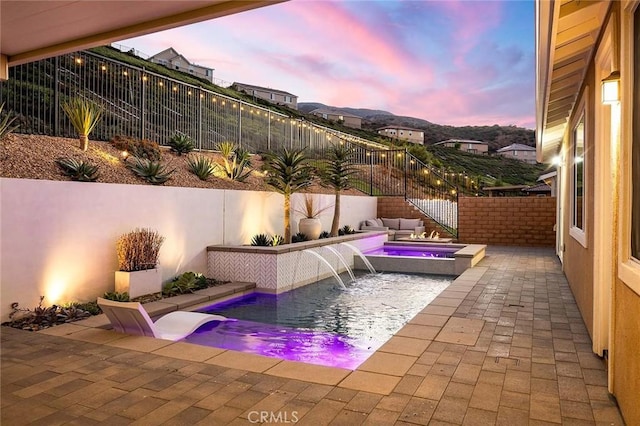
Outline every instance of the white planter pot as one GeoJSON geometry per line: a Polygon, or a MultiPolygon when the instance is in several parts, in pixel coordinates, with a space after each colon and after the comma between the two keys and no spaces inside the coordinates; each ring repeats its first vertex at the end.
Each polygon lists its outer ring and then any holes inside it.
{"type": "Polygon", "coordinates": [[[161,276],[159,268],[146,270],[129,272],[121,271],[115,271],[115,291],[119,293],[125,292],[129,293],[130,298],[134,298],[140,296],[159,292],[162,290],[161,281],[161,276]]]}
{"type": "Polygon", "coordinates": [[[310,240],[314,240],[318,239],[320,234],[322,231],[322,224],[319,218],[303,218],[299,220],[298,228],[299,232],[305,234],[310,240]]]}

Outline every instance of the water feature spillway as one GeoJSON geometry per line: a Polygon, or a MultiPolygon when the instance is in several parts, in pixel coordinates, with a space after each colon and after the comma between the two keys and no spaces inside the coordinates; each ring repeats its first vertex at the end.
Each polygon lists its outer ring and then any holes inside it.
{"type": "Polygon", "coordinates": [[[339,245],[343,245],[349,248],[356,254],[357,254],[371,273],[377,273],[377,272],[373,266],[363,253],[356,247],[351,244],[344,242],[340,243],[339,244],[339,245]]]}
{"type": "Polygon", "coordinates": [[[346,289],[346,287],[344,283],[337,272],[336,271],[327,260],[318,253],[310,249],[309,249],[302,250],[302,253],[308,253],[313,255],[326,265],[328,267],[342,289],[346,289]]]}
{"type": "Polygon", "coordinates": [[[345,259],[339,251],[334,248],[330,246],[325,246],[321,248],[324,248],[330,251],[335,254],[338,259],[345,267],[351,279],[351,282],[355,281],[355,277],[351,269],[345,259]]]}

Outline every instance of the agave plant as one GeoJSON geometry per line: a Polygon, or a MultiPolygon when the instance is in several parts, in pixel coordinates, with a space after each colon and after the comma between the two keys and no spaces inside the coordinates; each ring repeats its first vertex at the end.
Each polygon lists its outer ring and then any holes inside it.
{"type": "Polygon", "coordinates": [[[216,145],[216,149],[222,154],[222,163],[217,165],[216,175],[220,177],[242,182],[251,174],[249,153],[232,142],[222,142],[216,145]]]}
{"type": "Polygon", "coordinates": [[[303,233],[299,232],[293,236],[292,239],[292,243],[296,243],[300,242],[309,241],[309,239],[307,235],[303,233]]]}
{"type": "Polygon", "coordinates": [[[177,133],[170,138],[169,145],[171,150],[179,155],[187,154],[194,150],[195,148],[194,144],[192,139],[186,135],[181,133],[177,133]]]}
{"type": "Polygon", "coordinates": [[[284,198],[284,237],[285,243],[291,243],[290,215],[291,213],[291,195],[302,190],[311,184],[311,169],[307,163],[304,150],[289,150],[285,148],[284,150],[274,153],[267,154],[265,168],[267,172],[267,176],[266,183],[279,193],[283,194],[284,198]]]}
{"type": "MultiPolygon", "coordinates": [[[[0,140],[4,139],[8,134],[12,132],[20,126],[14,126],[12,125],[16,118],[17,117],[11,117],[11,113],[7,113],[4,117],[0,122],[0,140]]],[[[0,117],[4,108],[4,103],[0,105],[0,117]]]]}
{"type": "Polygon", "coordinates": [[[109,300],[120,302],[126,302],[130,301],[130,297],[128,292],[106,292],[103,294],[103,298],[109,300]]]}
{"type": "Polygon", "coordinates": [[[216,165],[210,158],[200,155],[194,158],[187,158],[187,166],[190,172],[194,173],[200,180],[206,181],[209,177],[215,173],[216,169],[216,165]]]}
{"type": "Polygon", "coordinates": [[[278,246],[284,244],[284,238],[280,235],[277,234],[273,236],[271,242],[271,246],[278,246]]]}
{"type": "Polygon", "coordinates": [[[153,161],[146,159],[134,158],[134,162],[127,163],[127,165],[134,173],[148,182],[155,185],[161,184],[167,181],[175,170],[167,170],[167,166],[158,161],[153,161]]]}
{"type": "Polygon", "coordinates": [[[272,241],[270,237],[266,234],[258,234],[254,235],[251,241],[251,245],[254,246],[270,246],[272,245],[272,241]]]}
{"type": "Polygon", "coordinates": [[[56,160],[56,162],[65,175],[69,176],[73,181],[89,182],[93,182],[97,180],[98,176],[98,166],[84,161],[71,158],[61,158],[56,160]]]}
{"type": "Polygon", "coordinates": [[[102,110],[100,106],[89,100],[80,97],[76,97],[66,102],[63,102],[61,106],[76,131],[79,135],[80,147],[85,152],[88,147],[88,137],[100,120],[102,115],[102,110]]]}

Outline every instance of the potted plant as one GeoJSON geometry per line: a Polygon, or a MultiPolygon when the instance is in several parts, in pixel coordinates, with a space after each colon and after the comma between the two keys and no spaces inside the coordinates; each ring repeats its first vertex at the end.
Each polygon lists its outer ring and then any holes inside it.
{"type": "Polygon", "coordinates": [[[84,151],[86,151],[88,147],[88,137],[97,124],[100,120],[102,115],[102,110],[99,105],[87,99],[76,97],[66,102],[62,103],[61,107],[69,119],[72,125],[79,135],[80,148],[84,151]]]}
{"type": "Polygon", "coordinates": [[[298,231],[306,236],[311,240],[318,239],[322,230],[322,224],[319,217],[322,213],[332,206],[317,206],[315,200],[311,194],[305,194],[304,199],[304,205],[293,210],[303,215],[303,216],[298,223],[298,231]]]}
{"type": "Polygon", "coordinates": [[[353,163],[354,150],[342,143],[339,145],[334,145],[328,150],[327,154],[328,158],[324,161],[319,172],[322,185],[333,189],[335,194],[334,213],[330,235],[332,236],[338,236],[340,217],[340,191],[351,188],[350,178],[359,171],[353,163]]]}
{"type": "Polygon", "coordinates": [[[159,251],[164,239],[157,231],[143,227],[123,235],[116,241],[116,248],[118,260],[118,270],[115,274],[115,291],[119,293],[127,292],[133,298],[147,294],[161,292],[161,275],[158,266],[159,251]]]}
{"type": "Polygon", "coordinates": [[[291,243],[290,215],[291,211],[291,202],[290,198],[293,193],[298,192],[311,184],[311,170],[308,164],[303,150],[289,150],[285,148],[275,153],[266,154],[266,159],[265,168],[267,172],[267,176],[266,183],[276,191],[284,195],[284,236],[285,244],[291,243]]]}

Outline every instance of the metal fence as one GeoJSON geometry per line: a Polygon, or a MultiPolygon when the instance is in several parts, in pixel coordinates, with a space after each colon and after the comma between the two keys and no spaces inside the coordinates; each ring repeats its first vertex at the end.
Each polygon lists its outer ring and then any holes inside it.
{"type": "Polygon", "coordinates": [[[81,51],[10,68],[9,80],[0,84],[0,103],[17,116],[18,132],[67,137],[77,136],[67,118],[61,112],[62,103],[78,95],[102,105],[103,118],[90,136],[94,140],[109,140],[118,135],[149,139],[166,146],[175,133],[181,133],[193,138],[198,150],[214,150],[218,142],[231,141],[252,153],[270,152],[282,148],[306,148],[308,156],[315,160],[324,158],[325,151],[336,143],[348,144],[354,150],[353,161],[359,170],[353,181],[354,187],[369,195],[404,195],[406,199],[443,226],[453,229],[457,228],[457,191],[434,170],[404,150],[390,150],[387,146],[308,121],[291,117],[271,109],[226,96],[204,87],[192,85],[87,51],[81,51]],[[428,169],[429,175],[423,174],[428,169]]]}
{"type": "Polygon", "coordinates": [[[93,140],[109,140],[117,134],[153,140],[165,146],[176,132],[183,133],[194,139],[199,150],[213,150],[219,141],[233,141],[252,153],[275,150],[282,147],[307,148],[311,150],[324,150],[339,139],[384,150],[384,145],[286,115],[273,110],[221,94],[203,87],[189,84],[87,51],[81,51],[10,68],[9,80],[0,84],[0,101],[18,116],[19,132],[69,137],[76,137],[72,127],[61,111],[60,105],[71,97],[82,96],[100,104],[103,109],[103,118],[92,134],[93,140]]]}

